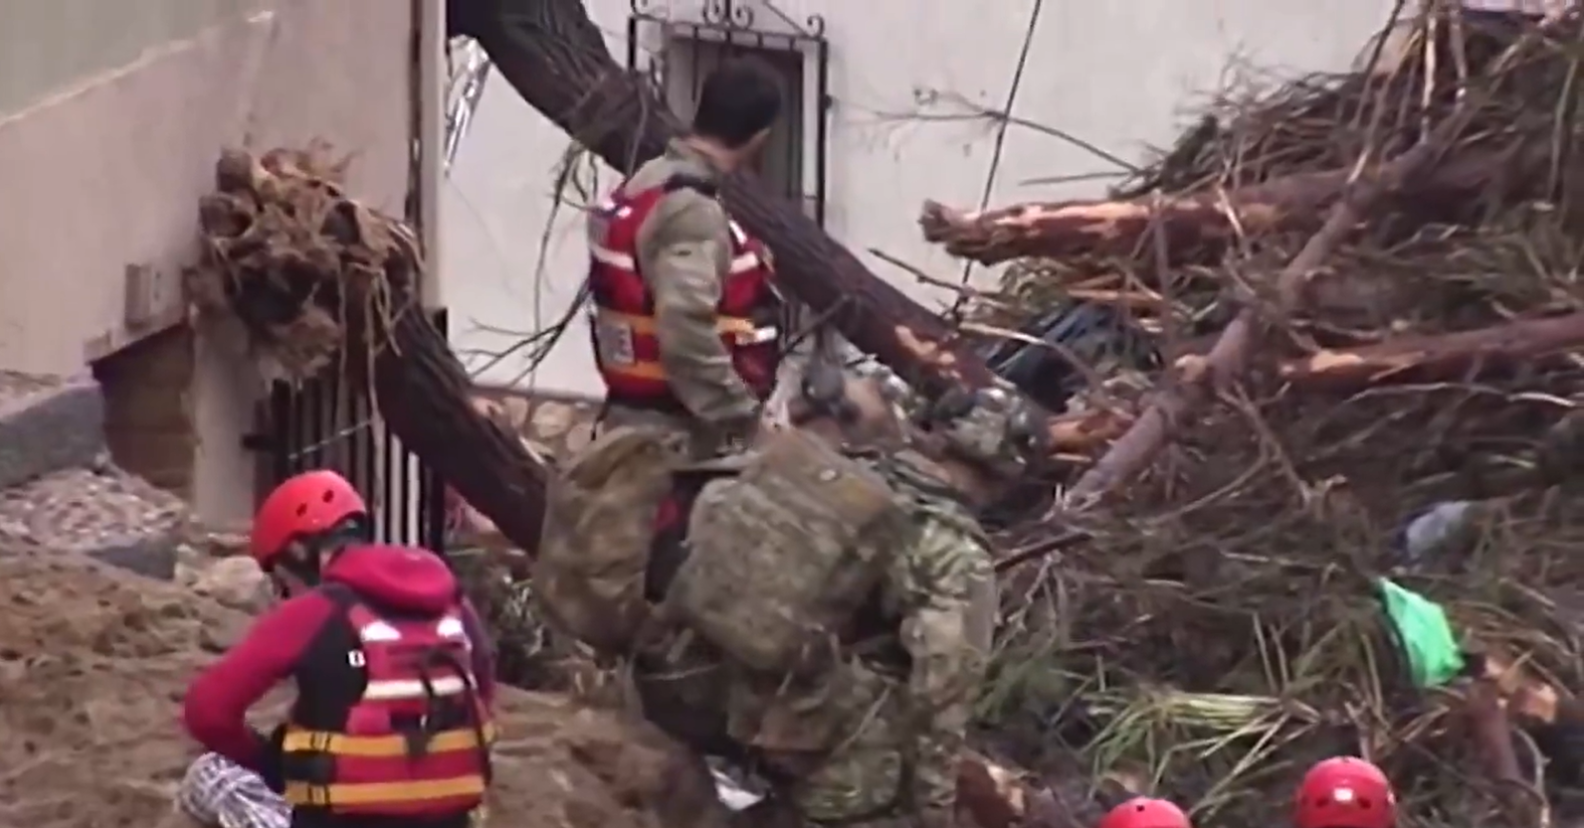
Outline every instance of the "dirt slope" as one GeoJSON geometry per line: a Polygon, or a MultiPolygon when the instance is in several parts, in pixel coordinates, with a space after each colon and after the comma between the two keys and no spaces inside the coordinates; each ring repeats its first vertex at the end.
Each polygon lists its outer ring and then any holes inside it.
{"type": "MultiPolygon", "coordinates": [[[[150,828],[171,824],[171,794],[194,750],[177,725],[179,699],[191,674],[246,627],[246,616],[172,586],[116,571],[77,556],[39,551],[0,550],[0,825],[26,825],[32,828],[150,828]]],[[[715,825],[722,816],[704,770],[656,732],[632,727],[558,697],[514,692],[502,699],[503,739],[496,768],[497,789],[488,824],[545,828],[659,828],[715,825]]]]}

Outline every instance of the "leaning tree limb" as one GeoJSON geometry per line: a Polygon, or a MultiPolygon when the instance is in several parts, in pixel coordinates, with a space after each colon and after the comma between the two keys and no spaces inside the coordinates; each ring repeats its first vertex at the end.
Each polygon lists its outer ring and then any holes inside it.
{"type": "Polygon", "coordinates": [[[1534,360],[1577,349],[1584,344],[1584,312],[1561,316],[1518,320],[1487,328],[1434,335],[1398,336],[1377,344],[1347,349],[1326,349],[1280,365],[1277,376],[1301,388],[1321,390],[1351,390],[1386,382],[1426,382],[1477,376],[1486,372],[1534,364],[1534,360]]]}
{"type": "Polygon", "coordinates": [[[343,192],[337,180],[339,171],[318,153],[277,150],[258,157],[242,151],[226,151],[216,166],[216,190],[200,202],[200,222],[206,262],[187,277],[187,292],[202,313],[231,316],[243,323],[255,352],[266,358],[275,377],[302,382],[338,368],[351,380],[372,387],[380,416],[394,434],[515,544],[532,555],[542,526],[544,471],[517,438],[474,410],[471,379],[415,300],[423,263],[411,234],[400,222],[367,208],[343,192]]]}
{"type": "MultiPolygon", "coordinates": [[[[953,255],[989,265],[1023,257],[1062,258],[1080,256],[1140,258],[1155,256],[1153,227],[1158,223],[1165,235],[1167,265],[1214,264],[1236,245],[1238,237],[1276,231],[1315,231],[1322,222],[1326,209],[1338,203],[1354,173],[1349,169],[1291,175],[1236,189],[1117,200],[1082,200],[1026,204],[969,212],[927,200],[918,219],[925,240],[942,245],[953,255]]],[[[1460,155],[1401,190],[1381,195],[1382,206],[1413,217],[1413,224],[1457,220],[1463,210],[1479,208],[1496,182],[1515,190],[1528,190],[1545,181],[1550,158],[1550,147],[1537,144],[1514,149],[1479,151],[1460,155]]]]}
{"type": "MultiPolygon", "coordinates": [[[[663,152],[667,141],[681,133],[681,125],[638,76],[616,63],[580,0],[451,0],[447,11],[452,33],[473,37],[489,55],[494,66],[531,106],[618,170],[628,171],[663,152]]],[[[817,311],[859,349],[874,356],[924,393],[937,393],[952,387],[987,388],[998,381],[982,360],[970,354],[945,322],[875,275],[789,201],[772,193],[752,175],[734,175],[725,180],[723,198],[733,216],[773,248],[780,278],[788,291],[817,311]]],[[[1054,419],[1051,435],[1058,448],[1075,450],[1110,435],[1116,425],[1115,418],[1090,416],[1054,419]]]]}

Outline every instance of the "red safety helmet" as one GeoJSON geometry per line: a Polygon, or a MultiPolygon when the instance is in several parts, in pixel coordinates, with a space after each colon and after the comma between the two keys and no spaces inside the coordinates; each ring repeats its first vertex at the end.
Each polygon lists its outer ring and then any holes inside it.
{"type": "Polygon", "coordinates": [[[1396,801],[1390,782],[1382,770],[1368,761],[1354,757],[1333,757],[1316,763],[1305,775],[1296,795],[1294,822],[1297,828],[1392,828],[1396,822],[1396,801]]]}
{"type": "Polygon", "coordinates": [[[295,538],[319,534],[331,529],[351,517],[367,517],[367,504],[350,482],[334,471],[317,470],[299,474],[284,481],[267,496],[255,515],[250,535],[250,553],[262,568],[268,569],[295,538]]]}
{"type": "Polygon", "coordinates": [[[1165,799],[1142,797],[1136,797],[1117,806],[1107,813],[1099,823],[1098,828],[1191,828],[1191,824],[1185,812],[1175,804],[1165,799]]]}

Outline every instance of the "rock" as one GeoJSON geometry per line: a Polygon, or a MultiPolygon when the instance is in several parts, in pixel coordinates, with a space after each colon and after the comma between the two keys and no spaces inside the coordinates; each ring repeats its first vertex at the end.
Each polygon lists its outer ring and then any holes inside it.
{"type": "Polygon", "coordinates": [[[193,592],[211,598],[221,605],[251,612],[261,610],[271,601],[271,589],[266,575],[250,557],[233,557],[218,560],[199,570],[192,584],[193,592]]]}
{"type": "Polygon", "coordinates": [[[105,472],[84,468],[53,472],[25,484],[0,491],[0,540],[78,553],[148,577],[171,581],[176,575],[177,548],[188,521],[188,509],[181,500],[111,466],[105,472]]]}
{"type": "Polygon", "coordinates": [[[68,378],[0,371],[0,489],[8,488],[63,469],[90,466],[107,450],[104,433],[104,402],[98,384],[90,378],[68,378]]]}

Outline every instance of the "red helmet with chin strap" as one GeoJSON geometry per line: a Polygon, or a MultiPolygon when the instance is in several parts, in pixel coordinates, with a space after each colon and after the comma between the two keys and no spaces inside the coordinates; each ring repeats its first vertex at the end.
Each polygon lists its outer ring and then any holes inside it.
{"type": "Polygon", "coordinates": [[[1392,828],[1396,823],[1396,800],[1389,780],[1379,767],[1365,760],[1354,757],[1334,757],[1314,764],[1305,775],[1296,795],[1294,822],[1296,828],[1392,828]]]}
{"type": "Polygon", "coordinates": [[[1115,807],[1103,817],[1096,828],[1192,828],[1191,823],[1183,810],[1169,800],[1147,797],[1136,797],[1115,807]]]}
{"type": "Polygon", "coordinates": [[[365,501],[349,481],[334,471],[316,470],[299,474],[284,481],[269,494],[256,512],[250,534],[250,553],[261,568],[268,570],[293,540],[323,533],[336,528],[350,517],[366,517],[368,512],[365,501]]]}

